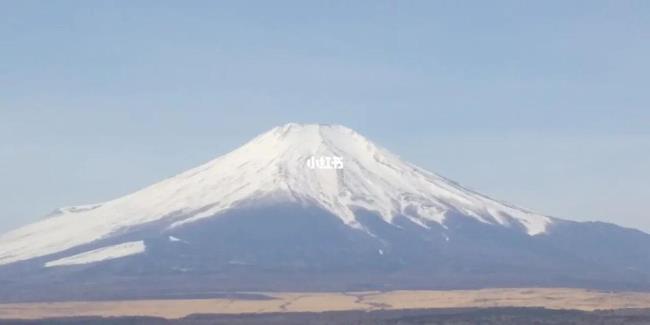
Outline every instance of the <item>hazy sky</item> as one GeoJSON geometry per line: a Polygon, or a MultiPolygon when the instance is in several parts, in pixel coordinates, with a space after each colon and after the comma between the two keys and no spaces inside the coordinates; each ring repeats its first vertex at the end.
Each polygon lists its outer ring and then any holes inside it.
{"type": "Polygon", "coordinates": [[[575,220],[603,220],[650,231],[650,1],[294,1],[14,1],[0,1],[0,232],[31,222],[61,206],[98,202],[121,196],[228,152],[259,133],[289,121],[345,124],[408,160],[486,194],[547,214],[575,220]]]}

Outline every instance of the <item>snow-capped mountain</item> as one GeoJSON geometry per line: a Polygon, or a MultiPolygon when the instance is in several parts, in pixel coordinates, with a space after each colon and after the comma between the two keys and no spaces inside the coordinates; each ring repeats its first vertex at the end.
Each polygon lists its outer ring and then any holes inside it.
{"type": "Polygon", "coordinates": [[[288,124],[273,129],[257,137],[240,148],[208,163],[124,197],[104,203],[60,209],[48,219],[0,236],[0,265],[50,254],[126,231],[131,227],[158,220],[169,221],[169,229],[215,215],[246,202],[266,197],[316,205],[330,212],[351,227],[367,231],[356,219],[354,211],[360,208],[376,212],[386,223],[392,223],[395,217],[402,216],[425,228],[427,220],[443,225],[450,214],[463,214],[485,223],[520,228],[530,235],[542,234],[552,222],[551,218],[510,206],[468,190],[435,174],[409,164],[350,129],[342,126],[288,124]],[[309,168],[307,162],[312,157],[340,157],[345,168],[309,168]]]}
{"type": "Polygon", "coordinates": [[[292,123],[275,128],[256,137],[238,149],[200,166],[123,197],[102,203],[59,209],[43,220],[0,236],[0,274],[12,280],[17,273],[24,277],[11,283],[21,288],[56,277],[83,276],[109,282],[116,274],[134,281],[146,273],[150,279],[173,276],[179,282],[169,287],[200,288],[190,283],[202,277],[221,276],[233,285],[217,281],[207,288],[231,290],[281,288],[296,286],[269,275],[269,270],[294,272],[310,278],[321,273],[320,281],[309,280],[318,289],[360,287],[453,287],[533,284],[595,286],[625,283],[646,284],[650,266],[649,236],[641,232],[599,223],[576,223],[548,217],[489,198],[403,160],[348,128],[336,125],[304,125],[292,123]]]}

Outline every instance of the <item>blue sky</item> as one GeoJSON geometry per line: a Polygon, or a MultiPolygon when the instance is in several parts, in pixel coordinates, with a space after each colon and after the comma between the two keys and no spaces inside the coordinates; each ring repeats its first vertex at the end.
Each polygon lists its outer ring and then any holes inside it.
{"type": "Polygon", "coordinates": [[[0,232],[26,224],[61,206],[98,202],[121,196],[223,154],[271,127],[289,122],[339,123],[350,127],[413,162],[491,196],[547,214],[575,220],[602,220],[650,231],[649,193],[650,175],[650,2],[644,1],[473,1],[65,1],[2,1],[0,9],[0,232]]]}

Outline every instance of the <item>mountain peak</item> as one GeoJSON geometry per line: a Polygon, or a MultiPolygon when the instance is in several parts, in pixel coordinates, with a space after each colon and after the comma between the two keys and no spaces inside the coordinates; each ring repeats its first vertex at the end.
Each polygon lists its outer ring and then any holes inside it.
{"type": "Polygon", "coordinates": [[[313,151],[323,146],[344,146],[343,142],[362,139],[365,142],[370,142],[362,136],[351,129],[341,125],[323,124],[307,124],[290,123],[276,127],[260,135],[249,142],[243,147],[252,146],[270,146],[279,149],[289,147],[295,149],[301,148],[307,151],[313,151]]]}

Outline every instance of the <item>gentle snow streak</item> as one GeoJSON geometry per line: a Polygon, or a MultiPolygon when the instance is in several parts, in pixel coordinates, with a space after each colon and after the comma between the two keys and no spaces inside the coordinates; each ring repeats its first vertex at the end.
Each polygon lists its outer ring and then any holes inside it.
{"type": "Polygon", "coordinates": [[[542,234],[552,222],[552,218],[530,212],[489,198],[464,188],[453,182],[410,164],[374,144],[349,128],[333,125],[301,125],[291,123],[271,130],[255,138],[238,149],[198,167],[121,198],[100,204],[61,209],[51,217],[0,236],[0,265],[50,254],[96,240],[147,222],[169,220],[171,228],[218,214],[241,204],[269,198],[319,206],[334,214],[350,227],[365,230],[356,220],[355,209],[365,209],[375,212],[390,224],[395,217],[403,216],[424,227],[436,222],[444,226],[445,219],[457,215],[469,216],[485,223],[521,229],[530,235],[542,234]],[[341,157],[344,163],[344,169],[311,169],[305,166],[309,158],[322,156],[341,157]]]}
{"type": "Polygon", "coordinates": [[[116,245],[104,247],[86,252],[52,261],[45,263],[45,267],[63,266],[72,265],[86,264],[119,258],[142,253],[147,249],[143,241],[136,241],[134,242],[128,242],[116,245]]]}

